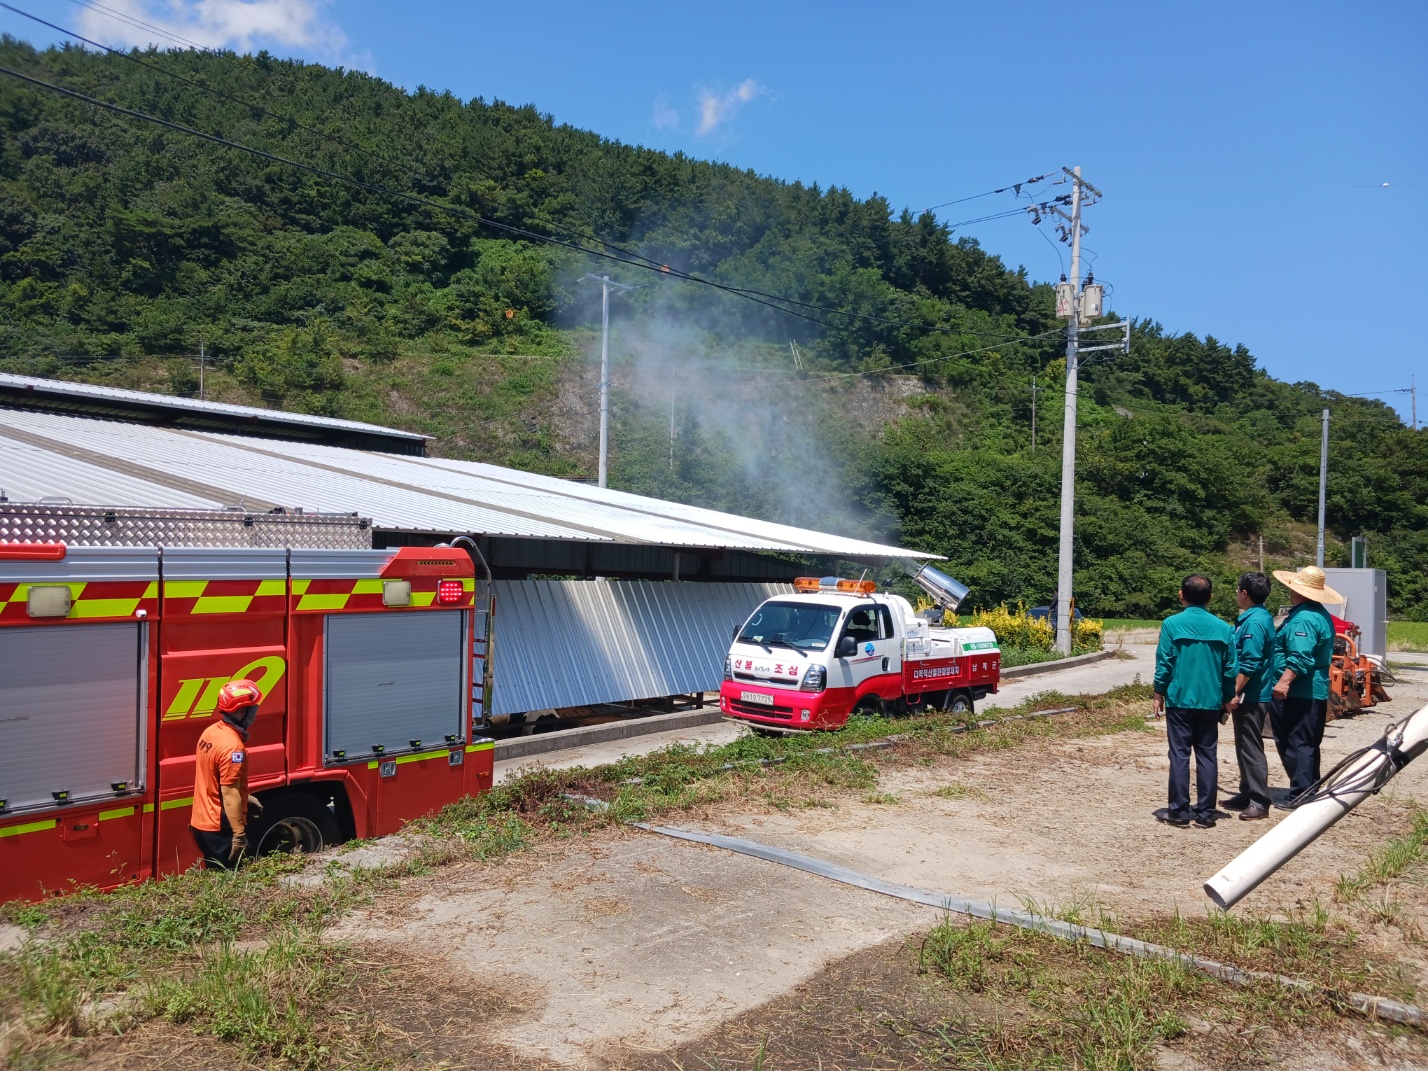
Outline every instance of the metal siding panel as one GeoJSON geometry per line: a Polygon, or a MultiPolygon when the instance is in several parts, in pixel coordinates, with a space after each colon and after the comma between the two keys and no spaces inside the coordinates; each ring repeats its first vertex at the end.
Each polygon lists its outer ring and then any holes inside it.
{"type": "Polygon", "coordinates": [[[713,584],[639,581],[497,581],[494,586],[496,601],[492,714],[499,714],[661,697],[666,695],[718,690],[732,625],[742,622],[763,599],[792,591],[787,584],[713,584]]]}
{"type": "Polygon", "coordinates": [[[0,798],[8,800],[7,813],[56,805],[52,792],[69,791],[71,800],[115,797],[114,782],[141,783],[142,626],[135,624],[98,624],[60,627],[25,626],[0,629],[0,798]]]}
{"type": "Polygon", "coordinates": [[[164,551],[164,575],[166,580],[184,579],[243,580],[287,579],[287,552],[281,549],[248,548],[238,549],[216,548],[171,548],[164,551]]]}
{"type": "Polygon", "coordinates": [[[371,754],[374,743],[384,745],[387,754],[408,750],[410,739],[419,739],[426,748],[441,746],[448,734],[462,735],[463,688],[465,663],[463,613],[457,610],[412,613],[338,614],[326,618],[326,718],[324,752],[329,762],[335,750],[345,750],[348,759],[371,754]]]}

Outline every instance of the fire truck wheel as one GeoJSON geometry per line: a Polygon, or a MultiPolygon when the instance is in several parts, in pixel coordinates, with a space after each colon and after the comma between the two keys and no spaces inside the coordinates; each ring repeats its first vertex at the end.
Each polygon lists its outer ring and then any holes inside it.
{"type": "Polygon", "coordinates": [[[953,715],[970,715],[975,713],[974,702],[971,695],[963,690],[951,694],[947,709],[953,715]]]}
{"type": "Polygon", "coordinates": [[[332,813],[322,801],[313,796],[290,791],[265,798],[262,816],[250,826],[249,837],[255,855],[305,853],[317,852],[336,843],[338,839],[337,823],[332,813]]]}

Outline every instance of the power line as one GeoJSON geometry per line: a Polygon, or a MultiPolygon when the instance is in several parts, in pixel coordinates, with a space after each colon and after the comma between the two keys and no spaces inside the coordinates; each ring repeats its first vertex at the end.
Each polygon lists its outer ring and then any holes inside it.
{"type": "Polygon", "coordinates": [[[1023,186],[1029,186],[1060,173],[1055,170],[1018,183],[1011,184],[1001,188],[944,202],[922,210],[924,213],[933,211],[937,209],[1013,190],[1019,195],[1023,186]]]}
{"type": "MultiPolygon", "coordinates": [[[[403,169],[410,175],[425,180],[429,179],[425,173],[398,163],[363,147],[352,144],[328,132],[309,126],[294,118],[170,70],[125,51],[108,46],[7,3],[0,2],[0,7],[114,56],[223,99],[257,112],[267,118],[277,119],[346,149],[403,169]]],[[[78,4],[82,0],[71,0],[78,4]]]]}
{"type": "MultiPolygon", "coordinates": [[[[427,174],[362,147],[352,144],[328,132],[309,126],[290,116],[225,92],[89,38],[6,3],[0,2],[0,7],[115,56],[218,97],[254,110],[266,117],[279,119],[309,133],[349,150],[398,168],[423,181],[429,181],[427,174]]],[[[1014,339],[1013,334],[942,327],[822,306],[750,288],[720,286],[727,291],[747,297],[764,298],[831,315],[836,315],[889,325],[991,338],[1014,339]]],[[[710,283],[690,273],[680,272],[663,263],[594,235],[534,217],[534,221],[556,232],[574,236],[617,252],[647,267],[693,281],[710,283]]],[[[159,33],[164,32],[146,23],[135,21],[87,0],[70,0],[77,5],[94,8],[159,33]]],[[[1004,192],[1040,181],[1055,173],[1048,173],[1029,180],[962,200],[1004,192]]],[[[201,52],[213,51],[169,34],[171,40],[189,44],[201,52]]],[[[1020,209],[986,218],[1018,214],[1020,209]]],[[[832,326],[820,320],[814,320],[826,326],[832,326]]]]}
{"type": "Polygon", "coordinates": [[[204,52],[211,51],[208,47],[177,35],[172,32],[134,18],[126,13],[120,12],[89,0],[69,0],[76,5],[98,11],[116,20],[127,24],[133,27],[147,30],[176,43],[204,52]]]}
{"type": "Polygon", "coordinates": [[[283,156],[81,93],[5,67],[0,67],[0,73],[43,89],[134,119],[155,124],[216,144],[350,185],[379,195],[391,197],[467,219],[526,240],[548,244],[705,286],[764,305],[781,313],[831,328],[837,326],[821,318],[797,311],[798,308],[934,333],[961,334],[1013,340],[1018,336],[903,320],[830,308],[754,289],[726,284],[661,264],[637,254],[618,255],[490,219],[470,210],[339,173],[332,170],[283,156]]]}

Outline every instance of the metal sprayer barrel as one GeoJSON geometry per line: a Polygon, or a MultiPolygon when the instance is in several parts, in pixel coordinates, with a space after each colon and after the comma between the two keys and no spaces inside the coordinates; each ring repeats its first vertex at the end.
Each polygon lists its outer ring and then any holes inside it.
{"type": "Polygon", "coordinates": [[[935,601],[946,609],[954,612],[969,593],[969,588],[958,581],[930,565],[923,565],[913,577],[914,581],[935,601]]]}

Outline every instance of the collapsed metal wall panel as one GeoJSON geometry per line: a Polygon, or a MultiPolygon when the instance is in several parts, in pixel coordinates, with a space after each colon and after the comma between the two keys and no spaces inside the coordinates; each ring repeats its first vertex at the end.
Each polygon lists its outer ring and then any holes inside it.
{"type": "Polygon", "coordinates": [[[498,715],[718,690],[732,629],[766,598],[791,591],[790,585],[773,583],[706,583],[634,581],[495,581],[492,713],[498,715]]]}

